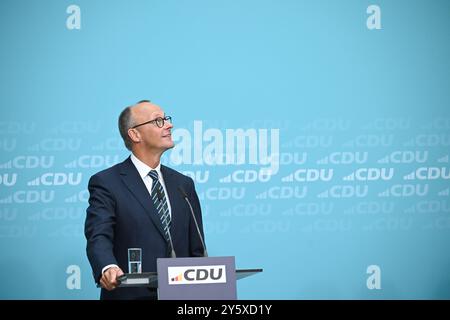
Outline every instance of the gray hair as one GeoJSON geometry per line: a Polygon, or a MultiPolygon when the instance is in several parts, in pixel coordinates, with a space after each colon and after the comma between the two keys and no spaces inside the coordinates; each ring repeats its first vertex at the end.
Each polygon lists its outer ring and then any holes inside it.
{"type": "MultiPolygon", "coordinates": [[[[129,136],[128,135],[128,131],[134,124],[134,120],[132,117],[131,113],[131,109],[134,105],[132,105],[127,107],[120,113],[118,121],[118,125],[121,136],[127,149],[131,151],[132,149],[132,142],[129,136]]],[[[146,102],[150,102],[150,100],[139,100],[135,105],[141,103],[146,102]]]]}
{"type": "Polygon", "coordinates": [[[131,114],[131,106],[128,106],[121,112],[118,121],[119,130],[122,138],[127,149],[131,151],[132,143],[131,139],[128,135],[128,129],[132,127],[133,125],[133,120],[131,114]]]}

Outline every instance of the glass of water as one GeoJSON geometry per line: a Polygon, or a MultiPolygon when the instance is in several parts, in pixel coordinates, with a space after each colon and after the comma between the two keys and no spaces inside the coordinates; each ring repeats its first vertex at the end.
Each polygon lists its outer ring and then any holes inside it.
{"type": "Polygon", "coordinates": [[[140,248],[129,248],[128,251],[128,267],[129,273],[142,273],[142,249],[140,248]]]}

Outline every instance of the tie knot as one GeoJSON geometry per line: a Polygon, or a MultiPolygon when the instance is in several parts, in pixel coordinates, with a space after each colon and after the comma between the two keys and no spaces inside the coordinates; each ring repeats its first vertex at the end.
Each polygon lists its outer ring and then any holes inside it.
{"type": "Polygon", "coordinates": [[[154,181],[158,180],[158,172],[155,170],[151,170],[148,174],[154,181]]]}

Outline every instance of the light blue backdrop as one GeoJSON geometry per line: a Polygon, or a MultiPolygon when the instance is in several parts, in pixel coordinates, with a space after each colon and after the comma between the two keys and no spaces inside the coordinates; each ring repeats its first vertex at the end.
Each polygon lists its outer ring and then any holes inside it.
{"type": "Polygon", "coordinates": [[[88,194],[86,188],[90,175],[124,159],[128,155],[117,131],[117,117],[124,107],[146,98],[162,106],[173,119],[177,148],[166,154],[163,162],[194,177],[204,213],[206,240],[211,256],[235,255],[237,268],[263,268],[265,272],[238,282],[238,297],[244,299],[450,299],[450,205],[449,201],[450,175],[450,1],[331,1],[270,0],[111,1],[59,0],[33,1],[1,0],[0,5],[0,116],[0,266],[2,299],[98,299],[98,295],[86,257],[83,227],[88,194]]]}

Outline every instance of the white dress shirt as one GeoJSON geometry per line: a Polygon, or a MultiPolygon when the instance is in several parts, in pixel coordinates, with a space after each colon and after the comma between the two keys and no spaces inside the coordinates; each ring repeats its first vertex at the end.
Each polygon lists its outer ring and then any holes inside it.
{"type": "Polygon", "coordinates": [[[161,166],[160,162],[156,168],[152,168],[147,165],[140,160],[133,154],[131,154],[130,158],[133,163],[138,171],[140,176],[142,179],[148,191],[150,196],[151,196],[151,192],[153,183],[153,179],[147,174],[152,170],[156,170],[158,174],[159,180],[164,190],[165,196],[166,194],[167,203],[169,211],[169,215],[171,216],[171,207],[169,198],[165,184],[164,179],[161,173],[161,166]]]}

